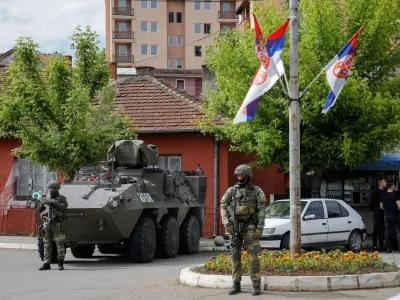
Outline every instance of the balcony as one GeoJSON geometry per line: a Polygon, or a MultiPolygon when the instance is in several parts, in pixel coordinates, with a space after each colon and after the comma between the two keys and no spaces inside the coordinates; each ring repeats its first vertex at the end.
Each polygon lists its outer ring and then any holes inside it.
{"type": "Polygon", "coordinates": [[[134,32],[132,31],[127,31],[123,32],[117,31],[113,31],[113,39],[120,39],[133,40],[134,38],[134,32]]]}
{"type": "Polygon", "coordinates": [[[237,20],[238,18],[235,11],[218,11],[218,19],[223,20],[237,20]]]}
{"type": "Polygon", "coordinates": [[[133,54],[132,56],[125,56],[117,55],[113,55],[113,62],[120,63],[134,63],[134,58],[133,54]]]}
{"type": "Polygon", "coordinates": [[[112,12],[113,15],[126,16],[134,16],[134,8],[127,8],[113,7],[112,12]]]}

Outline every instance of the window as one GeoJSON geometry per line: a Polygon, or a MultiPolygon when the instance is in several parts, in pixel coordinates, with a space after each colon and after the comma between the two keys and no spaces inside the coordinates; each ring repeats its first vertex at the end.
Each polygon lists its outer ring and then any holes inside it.
{"type": "Polygon", "coordinates": [[[211,24],[205,23],[204,26],[204,34],[210,34],[211,28],[211,24]]]}
{"type": "Polygon", "coordinates": [[[200,1],[202,0],[195,0],[194,3],[194,9],[198,11],[199,10],[201,10],[201,2],[200,1]]]}
{"type": "Polygon", "coordinates": [[[178,58],[176,59],[177,63],[177,68],[183,68],[183,59],[182,58],[178,58]]]}
{"type": "Polygon", "coordinates": [[[204,0],[204,10],[206,11],[210,11],[211,9],[211,0],[204,0]]]}
{"type": "Polygon", "coordinates": [[[126,32],[127,30],[127,23],[119,23],[119,32],[126,32]]]}
{"type": "Polygon", "coordinates": [[[304,216],[312,216],[313,214],[314,218],[312,219],[325,219],[325,217],[323,205],[322,201],[314,201],[310,203],[304,216]]]}
{"type": "Polygon", "coordinates": [[[158,22],[150,22],[151,28],[151,32],[158,32],[158,22]]]}
{"type": "Polygon", "coordinates": [[[147,30],[148,22],[142,21],[140,23],[141,32],[147,32],[147,30]]]}
{"type": "Polygon", "coordinates": [[[334,201],[325,201],[328,213],[328,218],[335,218],[344,217],[348,217],[349,215],[348,211],[341,205],[338,202],[334,201]]]}
{"type": "Polygon", "coordinates": [[[195,56],[197,57],[201,57],[202,56],[201,53],[201,46],[195,46],[194,48],[195,52],[195,56]]]}
{"type": "Polygon", "coordinates": [[[173,23],[174,21],[174,13],[173,12],[169,12],[168,17],[169,23],[173,23]]]}
{"type": "Polygon", "coordinates": [[[127,45],[119,45],[119,56],[127,56],[128,54],[128,49],[127,45]]]}
{"type": "Polygon", "coordinates": [[[158,55],[158,45],[151,45],[151,55],[154,56],[158,55]]]}
{"type": "Polygon", "coordinates": [[[148,8],[148,4],[146,3],[149,1],[145,0],[140,0],[140,7],[143,8],[148,8]]]}
{"type": "Polygon", "coordinates": [[[172,156],[162,155],[164,156],[159,156],[159,167],[164,169],[175,170],[180,171],[181,169],[182,160],[181,156],[172,156]]]}
{"type": "Polygon", "coordinates": [[[150,7],[153,8],[158,8],[158,0],[150,0],[150,5],[151,3],[150,7]]]}
{"type": "Polygon", "coordinates": [[[201,25],[203,24],[199,23],[195,23],[194,26],[194,33],[201,33],[201,25]]]}
{"type": "Polygon", "coordinates": [[[177,23],[182,23],[182,14],[183,13],[179,12],[177,14],[177,23]]]}
{"type": "Polygon", "coordinates": [[[174,36],[172,35],[168,35],[168,46],[174,46],[174,36]]]}
{"type": "Polygon", "coordinates": [[[184,90],[185,85],[185,81],[183,80],[176,80],[176,88],[179,90],[184,90]]]}
{"type": "Polygon", "coordinates": [[[146,44],[142,44],[141,46],[140,44],[140,49],[141,55],[148,55],[148,45],[146,44]]]}
{"type": "Polygon", "coordinates": [[[231,29],[232,28],[228,25],[224,25],[223,27],[223,31],[227,31],[231,29]]]}
{"type": "Polygon", "coordinates": [[[176,36],[176,46],[183,46],[183,36],[176,36]]]}
{"type": "Polygon", "coordinates": [[[48,182],[57,179],[57,172],[50,172],[46,166],[42,166],[37,164],[33,164],[30,160],[23,159],[19,159],[14,161],[13,168],[10,175],[14,174],[15,181],[14,186],[6,184],[6,185],[3,191],[3,196],[7,197],[7,201],[9,196],[11,198],[14,190],[14,200],[19,201],[19,200],[26,201],[31,196],[33,192],[41,191],[43,196],[48,192],[47,186],[48,182]]]}
{"type": "Polygon", "coordinates": [[[126,9],[127,5],[126,7],[126,0],[119,0],[118,3],[118,7],[121,8],[126,9]]]}
{"type": "Polygon", "coordinates": [[[170,69],[174,68],[174,59],[173,58],[169,58],[168,61],[168,68],[170,69]]]}
{"type": "Polygon", "coordinates": [[[230,3],[228,2],[224,2],[223,5],[223,12],[230,12],[230,3]]]}

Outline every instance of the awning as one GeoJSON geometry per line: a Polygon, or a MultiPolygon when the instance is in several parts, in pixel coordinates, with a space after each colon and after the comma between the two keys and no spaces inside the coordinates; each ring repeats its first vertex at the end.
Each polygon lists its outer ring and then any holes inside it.
{"type": "Polygon", "coordinates": [[[400,171],[400,153],[386,153],[381,156],[377,161],[373,162],[365,163],[361,165],[356,169],[360,170],[366,170],[387,171],[400,171]]]}

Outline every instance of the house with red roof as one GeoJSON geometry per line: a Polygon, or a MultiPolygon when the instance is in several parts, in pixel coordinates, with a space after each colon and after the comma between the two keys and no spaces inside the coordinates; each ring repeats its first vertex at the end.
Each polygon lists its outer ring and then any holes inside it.
{"type": "MultiPolygon", "coordinates": [[[[238,164],[251,162],[255,157],[244,153],[229,151],[229,141],[218,141],[213,135],[204,133],[195,125],[195,121],[203,116],[200,109],[201,100],[183,90],[178,89],[155,77],[154,68],[150,67],[137,67],[135,75],[118,80],[114,80],[113,83],[117,91],[115,103],[123,108],[128,116],[132,118],[138,130],[138,138],[147,143],[156,145],[158,149],[160,166],[166,168],[177,170],[185,170],[196,169],[200,166],[207,178],[206,213],[205,224],[203,224],[203,237],[211,237],[221,234],[224,230],[220,220],[220,200],[228,187],[235,184],[234,170],[238,164]]],[[[287,176],[278,171],[278,166],[270,166],[263,169],[253,168],[253,182],[261,187],[269,200],[282,199],[287,182],[287,176]]],[[[16,140],[0,139],[0,161],[3,167],[0,171],[0,194],[4,189],[5,183],[9,178],[16,160],[11,154],[11,150],[19,145],[16,140]]],[[[0,224],[0,232],[27,233],[19,227],[1,228],[0,224]]],[[[32,172],[23,180],[36,180],[28,177],[34,176],[32,172]]],[[[19,208],[21,212],[27,213],[25,208],[19,208]]],[[[8,222],[18,223],[15,218],[8,222]]],[[[14,199],[21,199],[17,193],[14,199]]],[[[29,187],[29,181],[25,185],[29,187]]],[[[20,173],[19,178],[23,177],[20,173]]]]}

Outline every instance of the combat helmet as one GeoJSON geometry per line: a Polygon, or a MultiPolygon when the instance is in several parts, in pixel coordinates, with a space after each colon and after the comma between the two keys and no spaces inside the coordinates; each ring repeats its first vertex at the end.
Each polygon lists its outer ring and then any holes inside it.
{"type": "Polygon", "coordinates": [[[235,176],[242,175],[247,176],[251,178],[252,176],[252,171],[251,167],[245,164],[241,164],[235,169],[234,174],[235,176]]]}
{"type": "Polygon", "coordinates": [[[49,188],[54,188],[58,190],[62,187],[60,185],[57,181],[50,181],[48,184],[48,188],[51,189],[49,188]]]}

